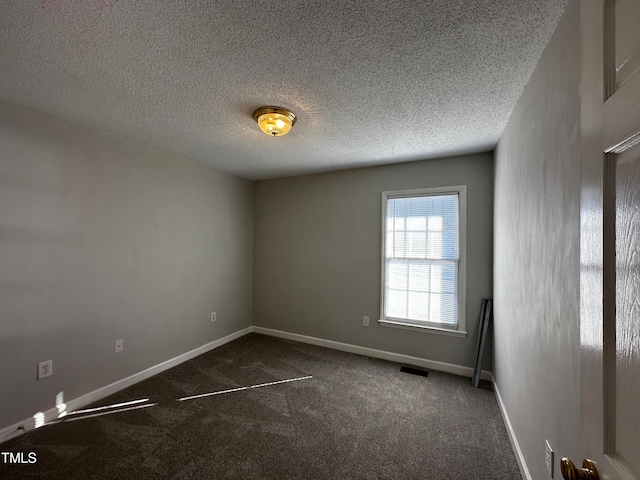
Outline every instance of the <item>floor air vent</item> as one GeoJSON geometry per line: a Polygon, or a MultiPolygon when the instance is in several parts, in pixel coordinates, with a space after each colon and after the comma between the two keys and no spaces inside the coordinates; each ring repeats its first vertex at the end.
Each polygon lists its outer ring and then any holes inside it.
{"type": "Polygon", "coordinates": [[[400,371],[406,373],[427,377],[428,375],[428,371],[420,368],[418,367],[405,366],[401,366],[400,371]]]}

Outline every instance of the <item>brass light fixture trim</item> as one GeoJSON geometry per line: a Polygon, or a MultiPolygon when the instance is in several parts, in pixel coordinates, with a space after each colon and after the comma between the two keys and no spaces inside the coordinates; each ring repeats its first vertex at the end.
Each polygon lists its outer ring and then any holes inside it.
{"type": "Polygon", "coordinates": [[[256,110],[253,115],[259,126],[264,133],[270,136],[282,136],[289,132],[289,131],[296,121],[296,117],[294,113],[287,109],[281,107],[271,106],[265,106],[256,110]]]}

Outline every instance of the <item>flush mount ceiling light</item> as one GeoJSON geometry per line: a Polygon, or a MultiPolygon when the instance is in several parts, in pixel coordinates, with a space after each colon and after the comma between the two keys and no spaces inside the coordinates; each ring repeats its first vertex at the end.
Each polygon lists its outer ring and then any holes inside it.
{"type": "Polygon", "coordinates": [[[254,118],[257,122],[261,130],[266,134],[270,136],[282,136],[287,134],[296,121],[296,116],[290,111],[280,107],[269,106],[265,107],[261,107],[254,112],[254,118]]]}

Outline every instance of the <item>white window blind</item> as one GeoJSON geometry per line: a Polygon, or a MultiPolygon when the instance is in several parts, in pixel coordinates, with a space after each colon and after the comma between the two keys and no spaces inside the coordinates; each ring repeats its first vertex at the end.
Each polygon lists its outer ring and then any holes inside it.
{"type": "Polygon", "coordinates": [[[425,324],[452,329],[458,329],[459,287],[460,235],[459,193],[390,196],[387,198],[384,240],[384,286],[383,319],[420,324],[425,324]]]}

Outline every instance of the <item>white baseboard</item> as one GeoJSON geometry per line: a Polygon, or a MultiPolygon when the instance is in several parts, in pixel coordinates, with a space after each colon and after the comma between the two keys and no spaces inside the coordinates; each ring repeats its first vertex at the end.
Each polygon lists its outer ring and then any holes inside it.
{"type": "MultiPolygon", "coordinates": [[[[76,398],[65,402],[68,411],[74,411],[146,379],[234,340],[252,332],[254,327],[248,327],[209,343],[125,378],[76,398]]],[[[0,430],[0,443],[8,440],[35,428],[35,421],[33,417],[9,426],[0,430]],[[23,424],[24,429],[18,429],[23,424]]],[[[56,407],[43,412],[45,423],[58,418],[58,411],[56,407]]]]}
{"type": "Polygon", "coordinates": [[[500,411],[507,429],[509,439],[512,446],[523,480],[532,480],[532,478],[525,461],[522,451],[520,447],[514,430],[511,423],[499,390],[499,389],[492,375],[492,381],[496,398],[499,406],[500,411]]]}
{"type": "MultiPolygon", "coordinates": [[[[253,332],[324,347],[356,354],[392,361],[392,362],[403,363],[443,372],[464,376],[471,378],[473,375],[473,368],[433,360],[380,350],[334,341],[298,334],[291,333],[262,327],[253,326],[253,332]]],[[[480,377],[485,380],[492,380],[492,375],[490,371],[483,370],[480,377]]]]}

